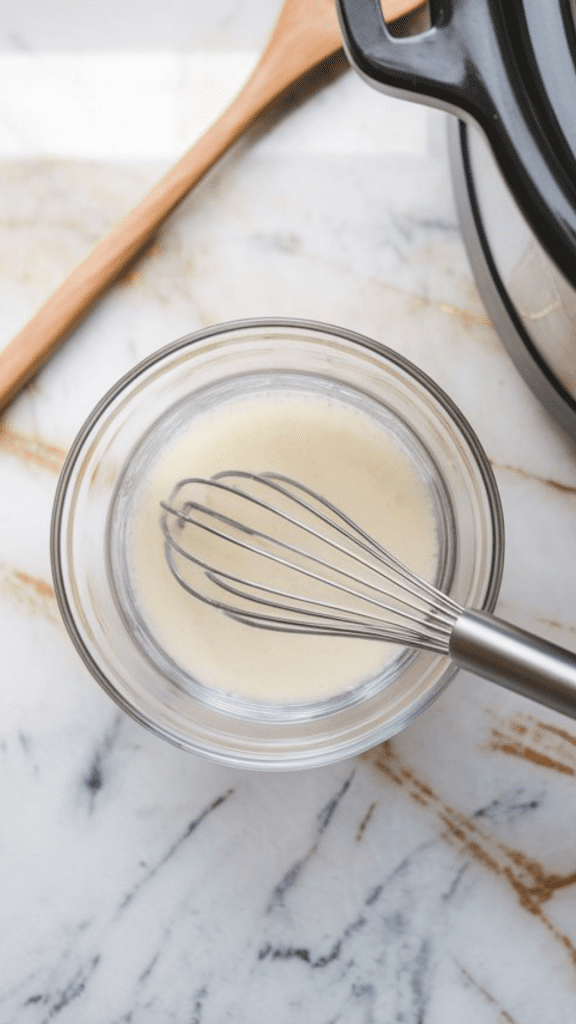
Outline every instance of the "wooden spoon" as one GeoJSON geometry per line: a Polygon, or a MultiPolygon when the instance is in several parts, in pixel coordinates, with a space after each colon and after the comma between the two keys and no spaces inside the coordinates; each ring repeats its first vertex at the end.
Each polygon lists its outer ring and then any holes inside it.
{"type": "MultiPolygon", "coordinates": [[[[334,0],[286,0],[267,47],[246,84],[221,116],[151,191],[90,253],[71,273],[32,318],[0,354],[0,410],[6,406],[34,374],[150,239],[167,216],[227,150],[272,103],[304,75],[339,50],[342,44],[334,0]]],[[[381,0],[386,21],[392,21],[418,7],[423,0],[381,0]]]]}

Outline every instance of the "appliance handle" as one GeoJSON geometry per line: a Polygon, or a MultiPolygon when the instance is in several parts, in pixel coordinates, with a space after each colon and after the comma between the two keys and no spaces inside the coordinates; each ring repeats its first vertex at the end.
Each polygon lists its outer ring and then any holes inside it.
{"type": "Polygon", "coordinates": [[[410,98],[456,112],[460,111],[465,102],[467,73],[466,64],[466,48],[463,44],[460,23],[463,19],[462,10],[457,3],[442,4],[440,0],[433,1],[435,18],[432,28],[413,36],[403,37],[393,36],[384,20],[380,0],[336,0],[345,50],[352,65],[371,85],[403,98],[410,98]]]}
{"type": "MultiPolygon", "coordinates": [[[[345,50],[352,65],[371,85],[399,98],[410,99],[446,110],[464,120],[478,125],[487,137],[505,179],[536,235],[569,281],[576,285],[576,188],[566,177],[565,171],[550,159],[550,141],[529,96],[517,78],[517,65],[507,19],[522,16],[522,11],[506,9],[507,0],[431,0],[433,27],[415,36],[393,37],[385,23],[379,0],[336,0],[345,50]]],[[[542,2],[538,0],[523,0],[529,4],[542,2]]]]}

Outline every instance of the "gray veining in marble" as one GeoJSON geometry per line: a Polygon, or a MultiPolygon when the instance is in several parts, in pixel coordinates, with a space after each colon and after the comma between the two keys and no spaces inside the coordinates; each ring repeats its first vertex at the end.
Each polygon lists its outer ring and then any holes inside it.
{"type": "MultiPolygon", "coordinates": [[[[506,513],[507,555],[499,612],[575,650],[576,462],[573,449],[515,372],[481,306],[464,253],[450,186],[443,117],[370,92],[341,62],[320,92],[304,88],[238,146],[172,216],[148,251],[107,295],[7,412],[0,424],[0,1021],[4,1024],[254,1024],[273,1020],[284,1024],[556,1024],[576,1019],[576,857],[574,853],[576,729],[573,723],[463,672],[430,710],[398,737],[362,758],[315,771],[284,775],[236,772],[171,748],[120,713],[84,670],[60,622],[50,579],[48,533],[57,474],[78,427],[102,393],[139,359],[184,333],[228,319],[269,314],[311,317],[359,330],[398,349],[436,379],[469,417],[494,466],[506,513]]],[[[99,159],[49,156],[29,127],[29,152],[0,161],[0,300],[3,340],[8,339],[102,234],[152,185],[170,163],[164,155],[119,160],[99,159]]],[[[219,0],[211,6],[76,5],[4,5],[1,52],[59,52],[258,51],[278,7],[253,0],[244,6],[219,0]]],[[[11,110],[1,107],[0,126],[10,122],[11,110]]]]}

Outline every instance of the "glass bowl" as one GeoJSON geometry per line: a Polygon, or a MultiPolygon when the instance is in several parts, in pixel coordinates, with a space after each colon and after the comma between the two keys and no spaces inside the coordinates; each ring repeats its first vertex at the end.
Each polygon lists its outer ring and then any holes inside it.
{"type": "Polygon", "coordinates": [[[256,319],[220,325],[183,338],[149,357],[117,383],[95,408],[73,443],[59,480],[52,517],[51,552],[55,590],[64,622],[80,655],[98,682],[127,713],[157,734],[183,748],[238,767],[282,770],[318,766],[355,755],[400,731],[437,697],[457,671],[448,657],[420,650],[403,650],[379,675],[343,693],[300,703],[245,700],[202,685],[147,642],[118,575],[121,512],[146,463],[142,453],[156,450],[186,418],[237,395],[289,388],[330,395],[376,414],[412,455],[427,486],[436,521],[439,553],[437,585],[463,606],[492,612],[498,595],[503,567],[503,518],[496,484],[485,454],[465,418],[436,384],[407,360],[375,341],[336,327],[299,320],[256,319]]]}

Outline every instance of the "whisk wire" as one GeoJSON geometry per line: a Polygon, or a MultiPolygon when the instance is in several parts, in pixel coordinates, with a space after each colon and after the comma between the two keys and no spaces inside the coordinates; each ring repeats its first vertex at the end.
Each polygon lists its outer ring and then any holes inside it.
{"type": "MultiPolygon", "coordinates": [[[[355,611],[353,619],[334,614],[337,610],[348,611],[344,606],[316,602],[307,597],[308,603],[327,609],[332,609],[332,613],[321,612],[268,601],[259,597],[254,599],[260,604],[299,615],[309,615],[320,621],[308,622],[275,616],[253,611],[246,613],[240,609],[229,606],[227,610],[230,617],[247,625],[285,632],[313,635],[333,636],[337,626],[338,635],[368,639],[376,639],[446,652],[446,645],[444,641],[436,643],[424,634],[419,635],[414,629],[408,629],[398,625],[388,626],[375,616],[364,613],[362,622],[355,611]]],[[[247,594],[219,580],[215,580],[218,586],[231,594],[245,599],[247,594]]],[[[296,595],[286,595],[297,600],[296,595]]]]}
{"type": "Polygon", "coordinates": [[[262,628],[318,635],[341,635],[390,640],[446,652],[454,617],[459,613],[459,606],[416,576],[331,503],[307,487],[279,474],[255,474],[227,471],[211,479],[190,478],[180,481],[167,502],[163,502],[162,526],[165,534],[167,559],[174,576],[187,591],[207,603],[220,608],[237,621],[262,628]],[[187,526],[198,527],[218,538],[336,590],[394,617],[391,623],[368,611],[308,596],[303,600],[301,595],[251,579],[242,578],[209,563],[178,543],[170,526],[169,515],[181,529],[187,526]],[[188,499],[178,506],[177,501],[182,490],[195,485],[209,487],[262,508],[338,552],[395,587],[392,591],[366,577],[338,566],[299,546],[282,540],[201,502],[188,499]],[[248,480],[275,492],[322,522],[353,545],[353,550],[292,514],[238,487],[223,482],[227,478],[248,480]],[[232,596],[283,615],[228,604],[199,590],[186,579],[176,564],[175,553],[204,571],[206,579],[232,596]],[[361,592],[350,586],[351,581],[372,592],[361,592]],[[242,534],[241,538],[219,528],[224,526],[242,534]],[[337,579],[318,572],[317,567],[337,575],[337,579]],[[413,599],[418,600],[423,607],[414,609],[413,599]],[[371,557],[371,562],[358,553],[358,549],[371,557]]]}
{"type": "Polygon", "coordinates": [[[351,637],[381,640],[446,655],[457,665],[576,718],[576,656],[482,611],[464,608],[419,577],[332,504],[306,486],[282,475],[227,471],[208,481],[193,477],[179,483],[162,507],[161,523],[165,538],[165,551],[170,571],[186,591],[246,626],[268,630],[328,637],[351,637]],[[259,528],[262,514],[249,511],[258,508],[276,524],[284,521],[279,536],[259,528]],[[218,508],[209,507],[217,495],[232,500],[218,508]],[[326,559],[324,547],[339,554],[334,563],[326,559]],[[292,593],[292,579],[301,578],[301,590],[292,593]],[[273,501],[262,501],[261,493],[276,495],[273,501]],[[242,549],[229,562],[233,546],[242,549]],[[229,508],[241,506],[239,519],[229,508]],[[331,599],[332,593],[344,594],[346,599],[331,599]],[[187,491],[197,486],[193,501],[187,491]],[[310,549],[305,548],[303,538],[308,536],[310,549]],[[288,571],[289,586],[283,581],[288,571]]]}
{"type": "MultiPolygon", "coordinates": [[[[225,478],[242,478],[266,485],[308,511],[377,559],[388,568],[393,569],[396,576],[386,578],[393,582],[397,588],[406,590],[412,597],[426,595],[427,600],[433,602],[435,607],[445,609],[449,615],[448,621],[452,623],[454,616],[462,612],[460,606],[449,597],[414,573],[402,562],[380,544],[342,511],[325,498],[301,483],[281,474],[267,472],[260,474],[255,474],[244,471],[224,471],[214,476],[213,480],[218,481],[225,478]],[[278,480],[306,494],[344,523],[352,532],[351,534],[338,523],[293,493],[279,485],[278,480]],[[406,582],[401,583],[399,578],[406,582]]],[[[336,548],[336,544],[304,523],[288,515],[278,508],[259,500],[237,488],[231,488],[232,492],[238,494],[285,519],[336,548]]],[[[348,549],[338,548],[363,564],[369,565],[348,549]]]]}
{"type": "MultiPolygon", "coordinates": [[[[180,511],[165,503],[161,503],[165,511],[178,516],[179,520],[200,528],[213,535],[289,569],[295,570],[307,577],[372,605],[383,611],[393,613],[416,624],[420,621],[417,615],[377,599],[302,566],[296,566],[286,558],[224,533],[191,516],[190,511],[195,510],[261,540],[277,546],[294,555],[298,555],[325,569],[332,569],[333,565],[303,549],[257,530],[196,502],[187,501],[180,511]]],[[[206,563],[183,548],[171,537],[171,545],[182,556],[207,571],[211,580],[236,596],[247,596],[241,591],[224,585],[221,580],[225,579],[241,584],[245,589],[256,590],[298,602],[299,596],[250,580],[245,580],[206,563]]],[[[342,545],[335,543],[292,516],[288,516],[276,508],[268,506],[283,518],[373,571],[375,567],[342,545]]],[[[365,579],[339,567],[339,575],[349,580],[359,583],[385,596],[394,597],[398,602],[410,607],[404,597],[377,587],[365,579]]],[[[307,603],[320,607],[331,607],[344,611],[354,611],[344,606],[329,606],[326,602],[307,597],[307,603]]],[[[250,496],[234,488],[220,488],[247,497],[250,501],[250,496]]],[[[291,606],[281,606],[266,602],[271,606],[291,611],[291,606]]],[[[365,613],[375,624],[379,618],[365,613]]]]}
{"type": "MultiPolygon", "coordinates": [[[[296,594],[250,580],[245,580],[219,569],[185,551],[172,536],[167,553],[170,568],[180,584],[191,594],[226,611],[232,617],[245,622],[251,617],[260,624],[270,623],[270,628],[279,623],[284,627],[290,624],[290,620],[267,616],[252,610],[248,613],[210,598],[191,586],[179,570],[173,558],[173,550],[204,570],[208,579],[223,590],[241,599],[256,600],[259,604],[294,615],[315,617],[324,620],[324,628],[299,619],[298,627],[294,632],[332,633],[336,624],[347,629],[347,635],[360,635],[373,638],[375,633],[382,639],[395,639],[401,631],[406,643],[413,633],[405,633],[398,624],[392,631],[383,624],[381,618],[366,611],[362,613],[363,629],[359,624],[359,613],[357,609],[308,597],[305,602],[313,608],[294,607],[296,605],[267,600],[260,595],[266,593],[285,600],[297,603],[303,600],[296,594]],[[234,582],[242,585],[242,590],[232,586],[234,582]],[[257,591],[259,596],[251,595],[257,591]]],[[[359,592],[313,572],[299,567],[298,571],[316,581],[358,598],[415,623],[419,621],[417,617],[383,602],[367,597],[359,592]]],[[[290,562],[278,556],[266,553],[252,545],[238,542],[187,515],[185,521],[206,530],[216,536],[236,543],[248,550],[288,568],[295,568],[290,562]]],[[[168,506],[164,505],[165,511],[174,511],[168,506]]]]}

